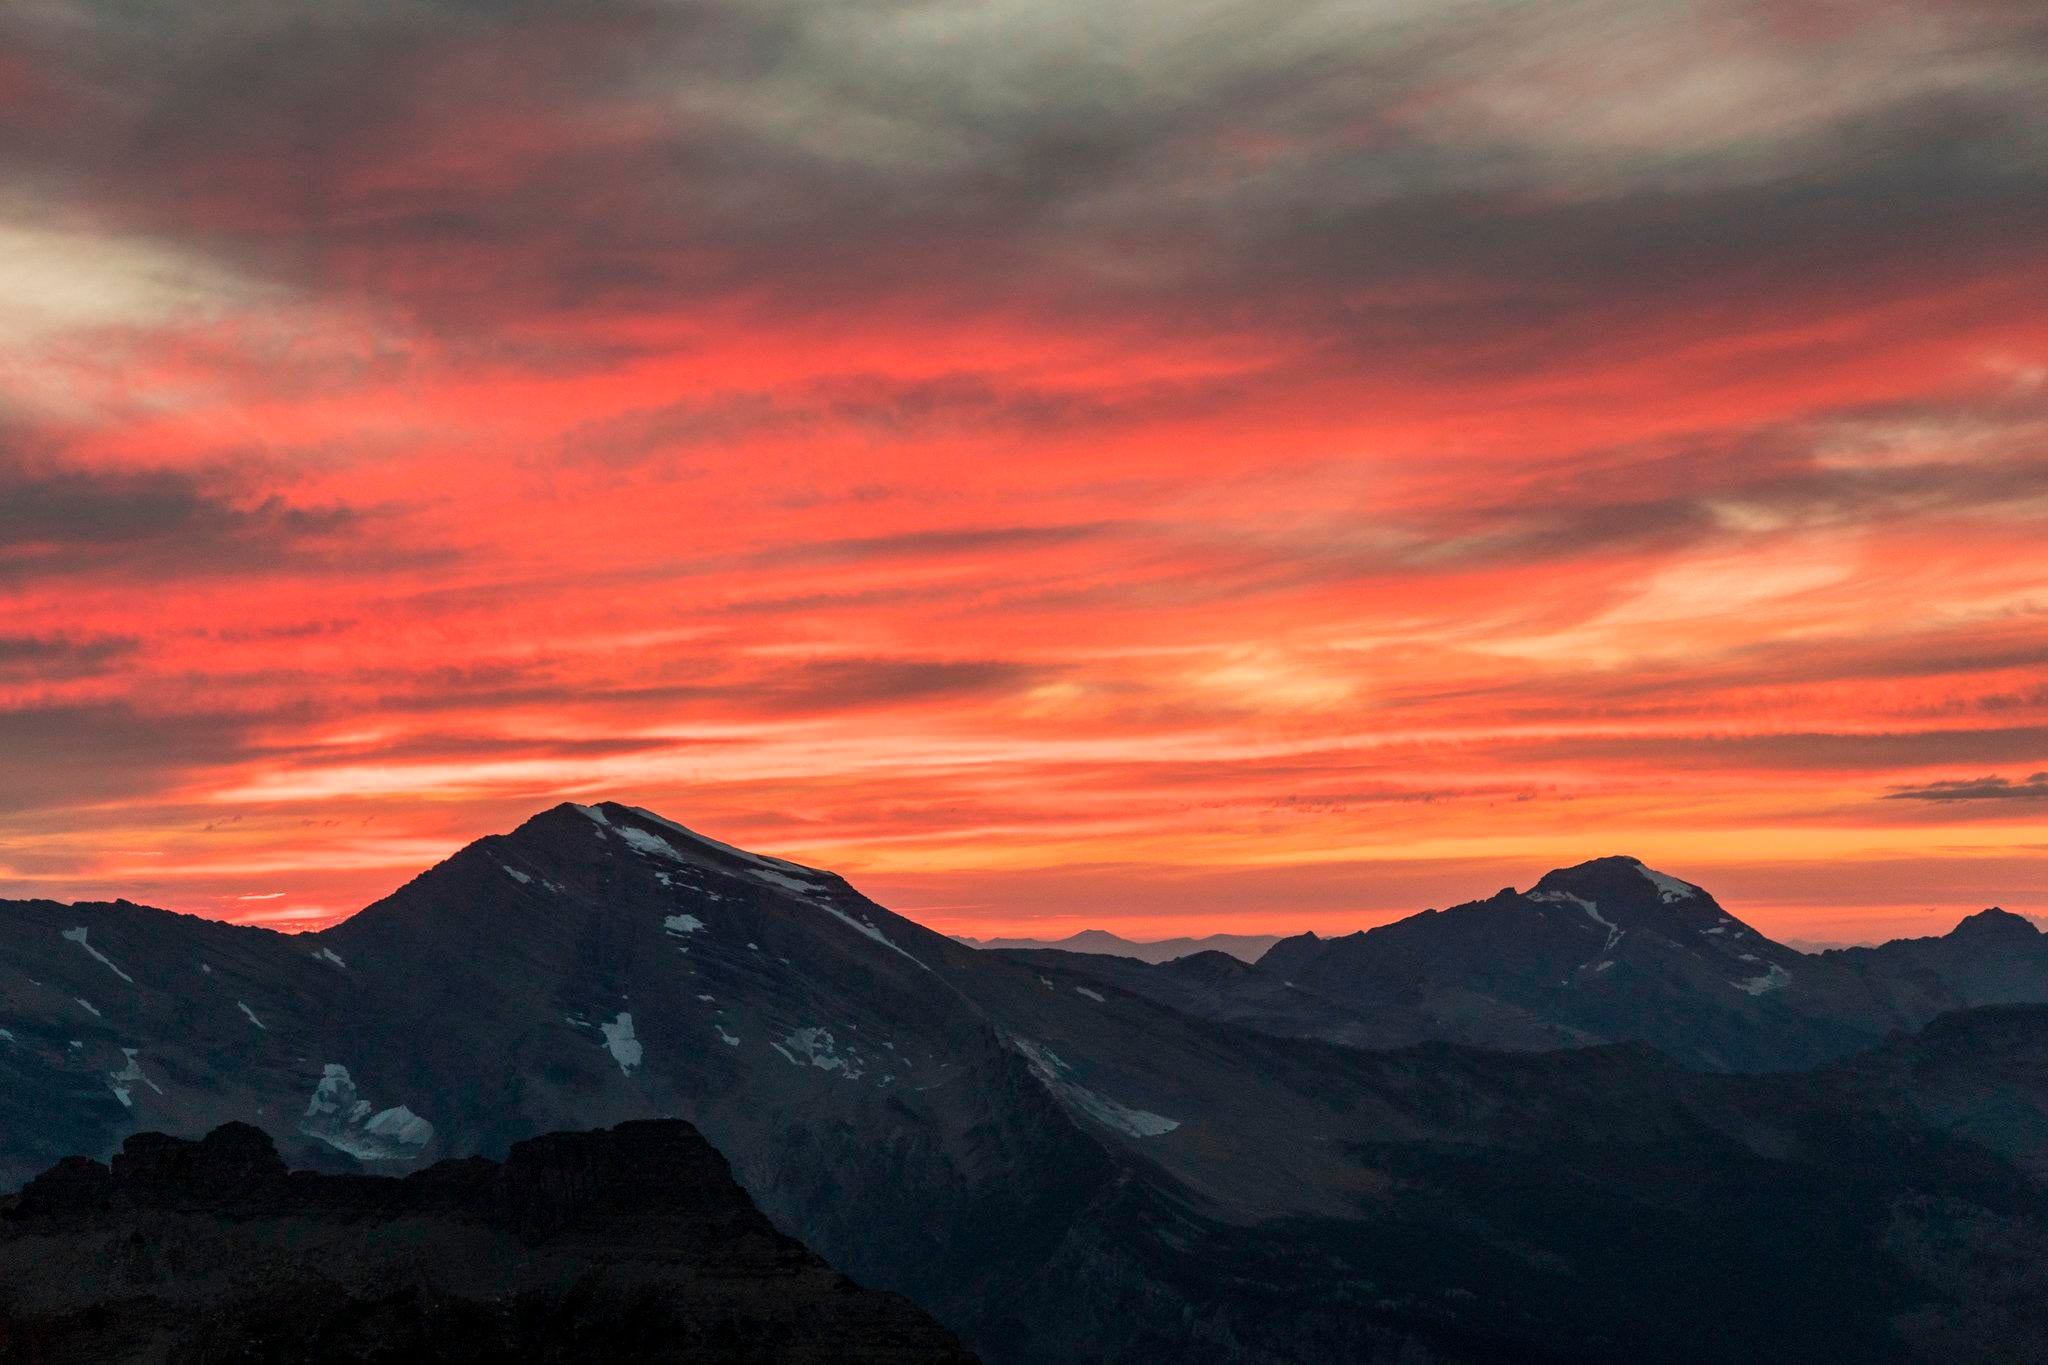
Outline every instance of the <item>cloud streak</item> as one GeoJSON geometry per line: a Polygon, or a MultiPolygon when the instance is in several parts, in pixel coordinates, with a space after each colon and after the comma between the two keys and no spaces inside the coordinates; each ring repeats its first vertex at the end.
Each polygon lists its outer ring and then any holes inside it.
{"type": "Polygon", "coordinates": [[[1974,779],[1947,779],[1915,787],[1898,788],[1888,793],[1886,799],[1924,801],[1944,803],[1986,801],[2015,801],[2048,800],[2048,772],[2038,772],[2019,779],[1990,776],[1974,779]]]}

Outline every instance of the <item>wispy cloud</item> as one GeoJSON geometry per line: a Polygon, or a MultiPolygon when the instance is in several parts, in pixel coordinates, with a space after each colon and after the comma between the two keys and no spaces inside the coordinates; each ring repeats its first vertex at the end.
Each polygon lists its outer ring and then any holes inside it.
{"type": "Polygon", "coordinates": [[[1886,799],[1939,802],[2018,801],[2048,800],[2048,772],[2038,772],[2019,779],[1991,776],[1973,779],[1946,779],[1917,786],[1896,788],[1887,793],[1886,799]]]}

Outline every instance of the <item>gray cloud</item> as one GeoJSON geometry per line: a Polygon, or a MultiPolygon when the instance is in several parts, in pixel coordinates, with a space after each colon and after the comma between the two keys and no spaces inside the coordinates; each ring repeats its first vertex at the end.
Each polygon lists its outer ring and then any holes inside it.
{"type": "Polygon", "coordinates": [[[18,676],[45,682],[97,675],[114,669],[137,652],[140,642],[133,637],[111,636],[76,637],[63,635],[15,636],[0,636],[0,681],[18,676]]]}
{"type": "MultiPolygon", "coordinates": [[[[1059,678],[1060,669],[1013,660],[840,657],[769,663],[756,669],[704,670],[705,675],[639,685],[595,687],[585,683],[536,687],[530,694],[563,705],[576,703],[603,708],[659,704],[670,717],[689,714],[697,706],[711,716],[836,714],[940,700],[1013,692],[1059,678]]],[[[686,664],[679,671],[694,675],[700,671],[686,664]]]]}
{"type": "Polygon", "coordinates": [[[810,661],[770,675],[763,700],[775,709],[834,711],[848,707],[883,706],[937,698],[1009,692],[1050,680],[1057,670],[1003,660],[955,660],[847,658],[810,661]]]}
{"type": "Polygon", "coordinates": [[[1141,383],[1127,387],[1061,390],[1011,383],[996,375],[961,373],[933,379],[895,380],[880,376],[847,376],[764,392],[726,392],[591,422],[570,433],[562,443],[568,455],[614,464],[635,462],[663,452],[694,454],[766,435],[787,437],[859,431],[878,443],[961,434],[1022,437],[1133,426],[1164,417],[1189,418],[1220,410],[1248,387],[1270,379],[1141,383]]]}
{"type": "Polygon", "coordinates": [[[742,289],[763,309],[834,315],[888,295],[973,311],[1027,302],[1069,314],[1222,318],[1315,339],[1333,370],[1392,355],[1445,380],[1565,364],[1685,308],[1889,296],[1989,273],[2018,258],[2048,215],[2048,100],[2037,77],[2048,39],[2038,8],[1992,0],[1950,7],[1941,26],[1883,13],[1820,41],[1754,23],[1734,1],[1678,9],[1610,0],[1568,7],[1469,0],[1432,8],[1350,3],[1099,6],[1065,15],[1022,0],[965,9],[874,0],[475,4],[356,0],[289,15],[259,2],[165,9],[50,1],[5,21],[69,100],[67,120],[0,136],[0,162],[145,226],[233,247],[237,261],[319,288],[375,291],[447,331],[486,334],[502,312],[677,305],[742,289]]]}
{"type": "Polygon", "coordinates": [[[821,541],[787,550],[787,557],[806,562],[829,562],[897,559],[946,558],[986,551],[1005,551],[1025,548],[1062,546],[1102,536],[1116,529],[1115,523],[1088,522],[1035,526],[1006,526],[914,531],[888,535],[821,541]]]}
{"type": "Polygon", "coordinates": [[[1535,760],[1600,759],[1674,771],[1751,768],[1784,772],[1918,769],[1935,765],[2048,759],[2048,725],[1987,728],[1937,728],[1865,733],[1798,731],[1731,736],[1684,736],[1576,737],[1566,740],[1503,743],[1496,751],[1505,756],[1535,760]]]}
{"type": "Polygon", "coordinates": [[[2029,395],[1851,409],[1756,429],[1701,433],[1625,450],[1579,452],[1510,486],[1501,500],[1453,508],[1433,528],[1424,556],[1480,560],[1542,555],[1591,546],[1677,545],[1705,540],[1941,517],[2020,513],[2048,498],[2048,403],[2029,395]]]}
{"type": "Polygon", "coordinates": [[[437,552],[427,547],[404,548],[373,536],[365,510],[343,505],[305,506],[293,502],[239,466],[190,471],[179,469],[90,469],[54,460],[0,452],[0,582],[50,576],[104,573],[121,576],[192,577],[277,567],[350,572],[433,559],[437,552]]]}
{"type": "Polygon", "coordinates": [[[121,702],[0,708],[0,812],[49,810],[150,795],[193,771],[211,764],[225,764],[250,752],[251,719],[221,712],[157,715],[121,702]]]}
{"type": "Polygon", "coordinates": [[[2019,779],[1990,776],[1975,779],[1938,781],[1917,786],[1900,786],[1889,791],[1884,799],[1948,803],[1955,802],[2048,800],[2048,770],[2019,779]]]}

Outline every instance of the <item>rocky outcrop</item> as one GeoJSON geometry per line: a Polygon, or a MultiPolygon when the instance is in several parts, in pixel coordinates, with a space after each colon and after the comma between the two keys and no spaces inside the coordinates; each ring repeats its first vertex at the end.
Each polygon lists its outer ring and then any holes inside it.
{"type": "Polygon", "coordinates": [[[139,1360],[188,1362],[418,1360],[460,1362],[677,1360],[970,1362],[972,1355],[906,1299],[860,1288],[769,1224],[733,1179],[724,1159],[686,1122],[642,1120],[595,1132],[551,1134],[517,1144],[502,1164],[480,1158],[446,1161],[405,1178],[289,1172],[266,1133],[231,1123],[194,1142],[150,1132],[131,1136],[110,1164],[67,1158],[0,1206],[0,1362],[10,1365],[139,1360]]]}

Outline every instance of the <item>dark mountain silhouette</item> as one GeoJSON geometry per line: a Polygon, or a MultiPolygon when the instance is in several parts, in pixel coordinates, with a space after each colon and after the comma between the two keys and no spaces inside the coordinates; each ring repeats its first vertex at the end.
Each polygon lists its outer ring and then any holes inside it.
{"type": "Polygon", "coordinates": [[[1943,1010],[1978,1005],[2042,1001],[2048,986],[2048,937],[2027,918],[1994,907],[1965,918],[1948,935],[1893,941],[1879,946],[1832,950],[1819,956],[1827,966],[1844,969],[1874,983],[1873,989],[1906,994],[1917,1010],[1943,1010]]]}
{"type": "Polygon", "coordinates": [[[1197,959],[1153,966],[1062,953],[1032,956],[1042,969],[1115,985],[1184,1012],[1277,1034],[1378,1048],[1438,1038],[1503,1049],[1536,1049],[1628,1041],[1647,1042],[1688,1065],[1720,1070],[1760,1070],[1812,1066],[1876,1044],[1894,1030],[1917,1028],[1943,1011],[1982,1004],[2048,1002],[2048,938],[2022,917],[1995,910],[1969,917],[1948,936],[1808,955],[1772,941],[1728,913],[1705,890],[1618,856],[1550,872],[1526,893],[1506,889],[1492,897],[1330,940],[1309,933],[1280,941],[1249,970],[1197,959]]]}
{"type": "Polygon", "coordinates": [[[1029,938],[999,938],[979,939],[959,935],[958,941],[983,949],[1018,950],[1052,950],[1130,958],[1150,963],[1161,963],[1199,953],[1218,952],[1246,961],[1256,961],[1282,936],[1214,934],[1202,937],[1178,937],[1161,940],[1135,941],[1104,930],[1089,929],[1053,941],[1029,938]]]}
{"type": "Polygon", "coordinates": [[[769,1224],[731,1177],[725,1161],[685,1122],[652,1120],[589,1133],[547,1135],[516,1144],[503,1165],[479,1159],[446,1161],[402,1179],[289,1172],[266,1133],[244,1124],[225,1125],[195,1143],[152,1132],[130,1136],[109,1166],[70,1157],[0,1206],[0,1362],[79,1362],[140,1359],[352,1362],[370,1359],[464,1362],[587,1361],[972,1362],[955,1338],[904,1299],[861,1289],[769,1224]]]}
{"type": "Polygon", "coordinates": [[[611,804],[560,807],[469,847],[343,925],[295,938],[121,905],[9,904],[0,914],[0,1181],[18,1184],[69,1153],[104,1158],[145,1128],[195,1136],[232,1119],[261,1126],[293,1165],[403,1173],[447,1157],[499,1156],[536,1134],[676,1115],[703,1132],[768,1219],[866,1286],[908,1295],[990,1360],[1663,1359],[1910,1358],[1923,1341],[1980,1339],[2032,1323],[2022,1258],[2039,1237],[2047,1010],[1969,1011],[1918,1037],[1931,968],[1829,968],[1821,989],[1801,983],[1817,967],[1623,859],[1557,872],[1534,888],[1348,939],[1282,942],[1257,967],[1210,953],[1157,967],[1111,956],[977,951],[893,915],[830,874],[731,848],[644,812],[611,804]],[[1710,1073],[1753,1061],[1781,1028],[1825,1067],[1793,1076],[1710,1073]],[[2010,1252],[2010,1292],[1985,1300],[1970,1268],[2010,1252]],[[1288,1026],[1306,1010],[1352,1029],[1348,1047],[1288,1026]],[[1574,975],[1615,992],[1597,1005],[1574,1005],[1574,975]],[[1463,977],[1433,955],[1468,950],[1463,977]]]}

